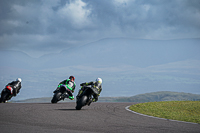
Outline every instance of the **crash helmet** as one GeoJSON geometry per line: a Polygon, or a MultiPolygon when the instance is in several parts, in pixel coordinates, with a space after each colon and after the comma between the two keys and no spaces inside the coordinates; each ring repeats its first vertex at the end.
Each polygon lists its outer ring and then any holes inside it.
{"type": "Polygon", "coordinates": [[[17,78],[16,81],[22,82],[22,79],[21,78],[17,78]]]}
{"type": "Polygon", "coordinates": [[[70,76],[69,79],[73,81],[75,80],[75,77],[74,76],[70,76]]]}
{"type": "Polygon", "coordinates": [[[97,78],[96,81],[98,83],[102,84],[102,79],[101,78],[97,78]]]}

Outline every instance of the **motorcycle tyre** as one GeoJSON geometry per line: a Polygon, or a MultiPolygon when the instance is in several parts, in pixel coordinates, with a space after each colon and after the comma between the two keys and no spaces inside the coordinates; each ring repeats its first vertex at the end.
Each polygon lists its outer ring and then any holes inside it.
{"type": "Polygon", "coordinates": [[[62,94],[63,93],[59,92],[55,94],[54,93],[53,99],[52,97],[51,103],[58,103],[56,102],[60,101],[60,97],[62,94]]]}
{"type": "Polygon", "coordinates": [[[77,101],[76,110],[81,110],[81,109],[84,105],[85,107],[88,97],[84,95],[77,101]]]}
{"type": "Polygon", "coordinates": [[[5,103],[5,102],[7,99],[6,100],[8,93],[3,93],[0,99],[0,103],[5,103]]]}

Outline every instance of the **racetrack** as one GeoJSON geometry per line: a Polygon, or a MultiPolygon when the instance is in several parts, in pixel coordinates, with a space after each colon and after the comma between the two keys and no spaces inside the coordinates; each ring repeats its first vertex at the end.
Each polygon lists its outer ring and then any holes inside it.
{"type": "Polygon", "coordinates": [[[15,132],[16,133],[42,133],[46,132],[49,133],[53,133],[57,132],[62,133],[66,132],[73,133],[94,133],[92,132],[101,133],[99,132],[106,133],[164,133],[200,133],[200,124],[194,124],[162,120],[139,115],[126,110],[125,107],[126,107],[135,103],[93,103],[89,106],[85,106],[82,110],[75,110],[75,102],[68,102],[66,103],[59,103],[55,104],[47,103],[0,103],[0,132],[11,133],[15,132]]]}

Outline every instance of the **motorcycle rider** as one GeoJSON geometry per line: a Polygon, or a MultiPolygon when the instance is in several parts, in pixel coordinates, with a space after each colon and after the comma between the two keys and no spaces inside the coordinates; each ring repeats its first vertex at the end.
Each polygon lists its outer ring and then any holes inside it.
{"type": "Polygon", "coordinates": [[[16,81],[13,81],[7,84],[6,87],[9,86],[12,88],[12,92],[10,92],[14,95],[12,96],[16,96],[19,92],[22,86],[21,85],[22,79],[21,78],[17,78],[16,81]]]}
{"type": "MultiPolygon", "coordinates": [[[[74,76],[70,76],[69,79],[64,80],[61,82],[59,84],[57,88],[54,92],[54,93],[60,89],[60,87],[65,87],[66,90],[69,95],[69,99],[72,100],[74,100],[74,97],[72,93],[74,93],[75,87],[76,87],[75,78],[74,76]]],[[[67,96],[66,93],[65,96],[67,96]]]]}
{"type": "Polygon", "coordinates": [[[101,78],[97,78],[96,81],[92,81],[88,83],[87,82],[83,83],[80,84],[81,88],[79,91],[77,96],[76,97],[78,100],[80,97],[80,96],[85,89],[86,89],[88,85],[92,85],[90,86],[93,87],[97,89],[98,90],[98,94],[94,94],[93,97],[92,101],[94,102],[98,101],[98,98],[102,90],[102,79],[101,78]]]}

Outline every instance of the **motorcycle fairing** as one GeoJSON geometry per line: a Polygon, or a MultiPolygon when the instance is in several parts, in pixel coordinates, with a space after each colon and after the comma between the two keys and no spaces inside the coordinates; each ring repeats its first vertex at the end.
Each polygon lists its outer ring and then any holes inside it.
{"type": "Polygon", "coordinates": [[[11,94],[13,93],[13,88],[10,86],[6,86],[7,89],[10,90],[11,94]]]}

